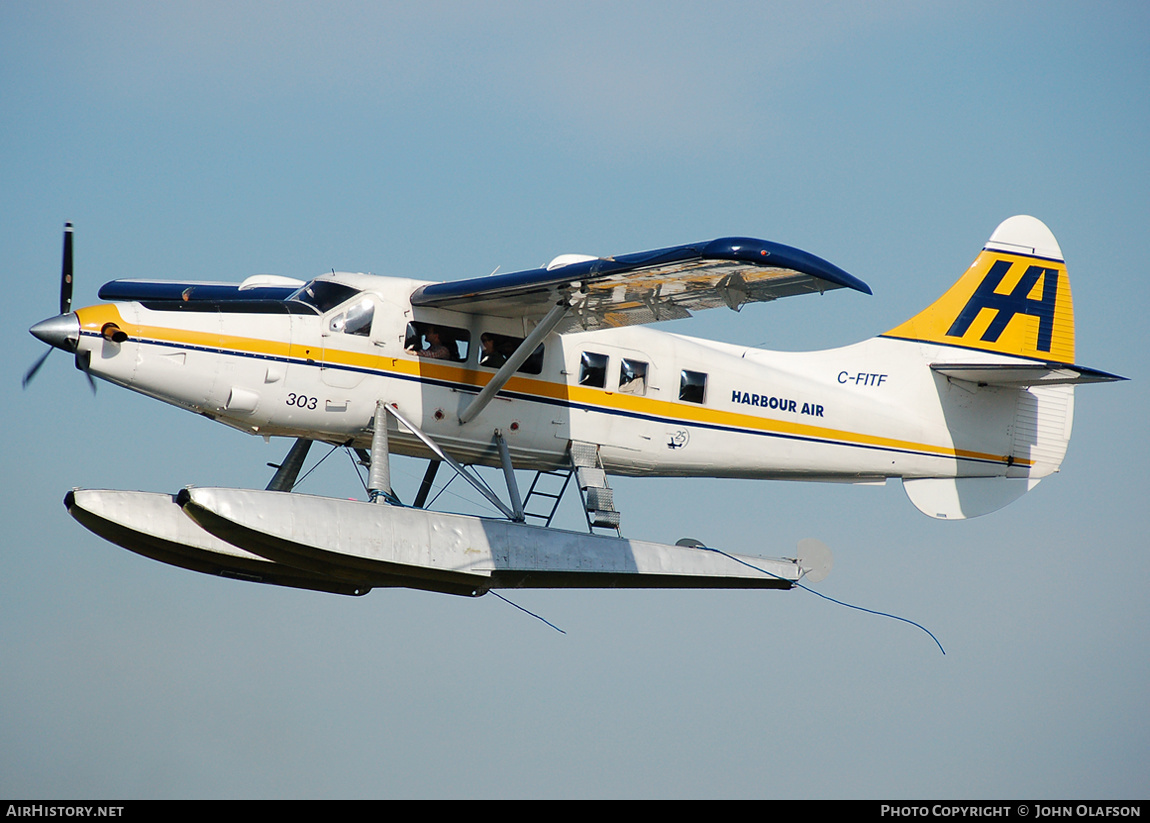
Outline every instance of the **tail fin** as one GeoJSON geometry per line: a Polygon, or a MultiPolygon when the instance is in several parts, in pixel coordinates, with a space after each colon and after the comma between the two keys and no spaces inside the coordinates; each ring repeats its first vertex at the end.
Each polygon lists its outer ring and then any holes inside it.
{"type": "Polygon", "coordinates": [[[1058,470],[1066,451],[1072,426],[1074,384],[1122,378],[1075,365],[1075,331],[1073,307],[1065,263],[1056,239],[1044,224],[1031,216],[1014,216],[999,225],[971,266],[945,294],[924,310],[882,336],[948,347],[928,354],[933,372],[966,386],[960,402],[954,403],[949,390],[939,396],[953,433],[982,431],[975,419],[984,411],[1006,403],[1014,407],[1007,442],[995,441],[1010,449],[997,476],[966,476],[904,479],[904,489],[915,506],[931,517],[953,519],[975,517],[1003,507],[1036,485],[1040,479],[1058,470]],[[984,395],[971,395],[988,386],[994,388],[984,395]],[[1004,358],[985,357],[987,352],[1004,358]]]}
{"type": "Polygon", "coordinates": [[[1062,253],[1052,233],[1041,221],[1029,216],[1013,216],[999,225],[971,266],[941,298],[912,318],[882,336],[1017,356],[1049,363],[1074,364],[1075,349],[1074,314],[1070,288],[1062,253]]]}

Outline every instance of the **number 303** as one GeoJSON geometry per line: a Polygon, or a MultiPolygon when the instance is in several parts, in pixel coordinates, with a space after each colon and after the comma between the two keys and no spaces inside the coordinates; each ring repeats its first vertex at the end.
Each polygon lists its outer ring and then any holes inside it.
{"type": "Polygon", "coordinates": [[[287,405],[312,410],[317,409],[317,398],[303,395],[299,395],[295,393],[289,393],[286,400],[287,405]]]}

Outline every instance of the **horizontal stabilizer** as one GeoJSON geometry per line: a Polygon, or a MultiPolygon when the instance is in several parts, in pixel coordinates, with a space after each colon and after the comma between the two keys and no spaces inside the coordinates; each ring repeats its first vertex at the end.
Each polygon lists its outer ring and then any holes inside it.
{"type": "Polygon", "coordinates": [[[982,386],[997,386],[1021,388],[1040,385],[1063,385],[1120,381],[1126,378],[1082,366],[1053,363],[998,363],[994,364],[978,363],[961,364],[949,363],[936,363],[931,365],[932,370],[949,378],[967,381],[982,386]]]}

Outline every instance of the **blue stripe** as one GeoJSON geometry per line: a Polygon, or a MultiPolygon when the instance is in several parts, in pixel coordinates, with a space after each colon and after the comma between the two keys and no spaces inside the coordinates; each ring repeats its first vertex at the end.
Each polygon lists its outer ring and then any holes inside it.
{"type": "Polygon", "coordinates": [[[1033,253],[996,248],[985,245],[983,251],[989,252],[993,254],[1009,254],[1014,256],[1023,257],[1066,265],[1064,260],[1059,258],[1044,256],[1033,253]]]}
{"type": "MultiPolygon", "coordinates": [[[[847,442],[826,438],[742,428],[681,418],[665,417],[505,390],[499,392],[497,396],[561,408],[568,411],[581,410],[619,417],[669,425],[682,425],[715,431],[885,452],[921,456],[983,464],[1006,465],[1006,460],[946,455],[912,449],[847,442]]],[[[311,360],[176,343],[170,341],[137,339],[142,344],[196,351],[313,367],[333,369],[445,388],[476,395],[482,388],[467,383],[401,374],[362,367],[322,363],[311,360]]],[[[102,336],[97,332],[84,331],[81,335],[97,338],[102,336]]]]}

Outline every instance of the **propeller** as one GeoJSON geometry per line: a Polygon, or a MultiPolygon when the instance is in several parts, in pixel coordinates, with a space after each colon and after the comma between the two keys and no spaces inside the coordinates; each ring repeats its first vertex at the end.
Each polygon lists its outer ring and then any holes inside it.
{"type": "MultiPolygon", "coordinates": [[[[73,288],[73,224],[69,222],[64,225],[63,256],[60,290],[59,315],[40,322],[30,329],[31,333],[54,348],[58,348],[74,352],[79,338],[79,321],[71,311],[73,288]]],[[[22,381],[23,388],[27,388],[52,351],[50,347],[32,366],[25,374],[22,381]]],[[[77,365],[86,375],[94,393],[96,388],[92,377],[77,358],[77,365]]]]}
{"type": "Polygon", "coordinates": [[[60,309],[59,314],[63,315],[68,314],[71,310],[73,287],[73,227],[71,222],[65,222],[63,245],[63,255],[60,297],[60,309]]]}
{"type": "Polygon", "coordinates": [[[41,355],[30,369],[25,374],[22,380],[22,387],[26,389],[28,385],[51,353],[52,349],[50,348],[41,355]]]}

